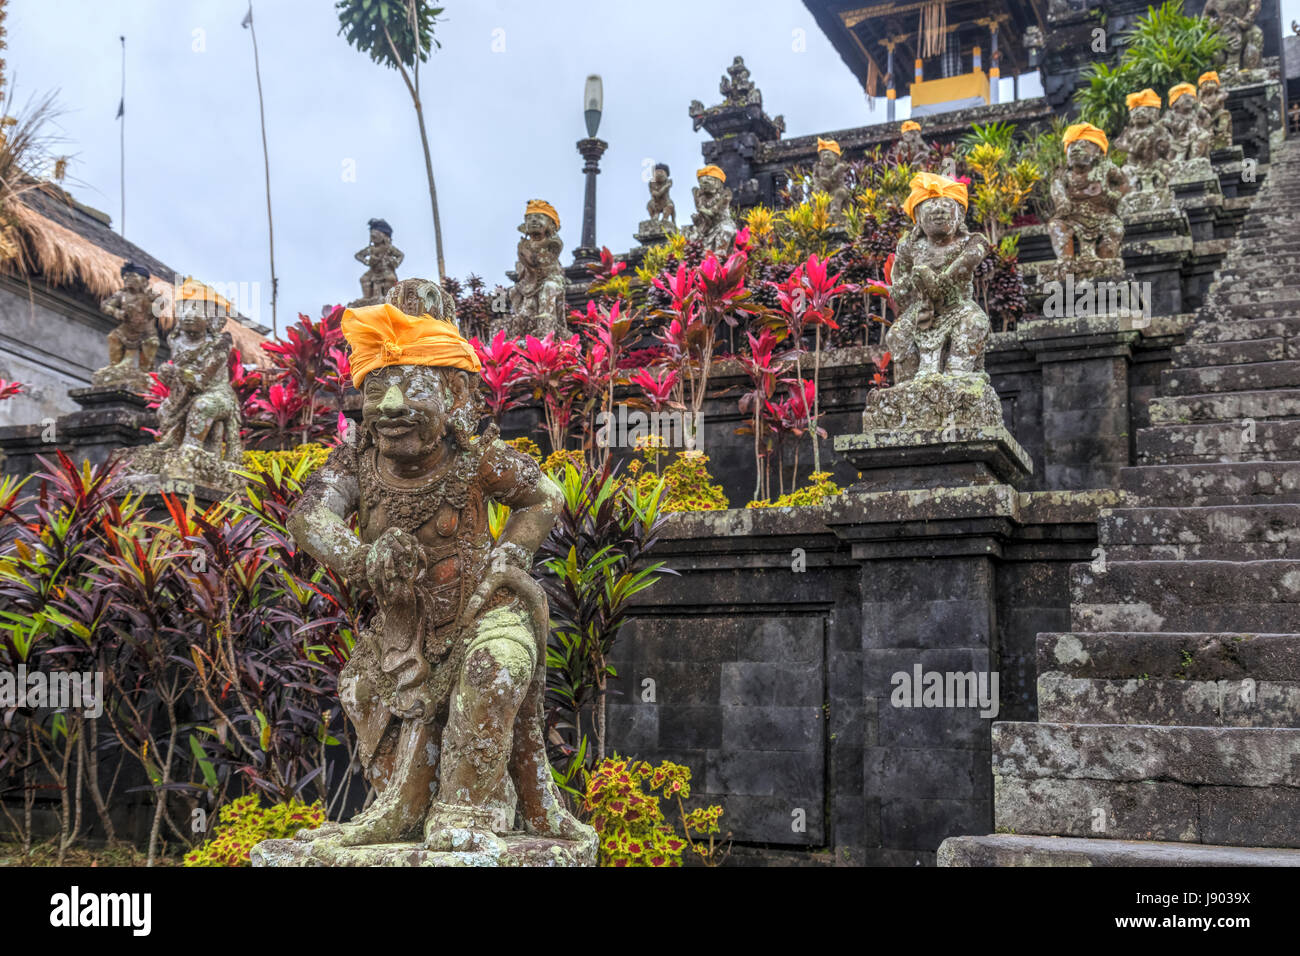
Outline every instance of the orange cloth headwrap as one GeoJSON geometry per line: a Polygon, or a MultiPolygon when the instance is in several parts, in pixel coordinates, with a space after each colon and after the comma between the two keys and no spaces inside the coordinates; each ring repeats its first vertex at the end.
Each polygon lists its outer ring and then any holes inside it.
{"type": "Polygon", "coordinates": [[[837,155],[841,155],[841,148],[836,140],[824,140],[819,137],[817,141],[817,150],[819,153],[824,150],[829,150],[833,152],[837,155]]]}
{"type": "Polygon", "coordinates": [[[725,183],[726,179],[725,172],[719,167],[715,165],[707,165],[697,170],[697,179],[702,177],[709,176],[716,178],[725,183]]]}
{"type": "Polygon", "coordinates": [[[1153,89],[1148,88],[1141,91],[1128,94],[1126,97],[1126,106],[1130,111],[1138,107],[1153,107],[1157,109],[1161,108],[1161,100],[1159,96],[1153,89]]]}
{"type": "Polygon", "coordinates": [[[558,229],[560,226],[560,220],[557,212],[551,204],[543,200],[535,199],[527,201],[525,215],[539,213],[548,217],[554,222],[558,229]]]}
{"type": "Polygon", "coordinates": [[[1221,83],[1219,76],[1217,71],[1208,71],[1198,76],[1197,86],[1199,87],[1208,82],[1213,82],[1217,84],[1221,83]]]}
{"type": "Polygon", "coordinates": [[[945,197],[955,200],[965,209],[968,205],[967,186],[963,183],[957,182],[941,175],[927,172],[922,172],[915,175],[910,182],[911,192],[903,205],[904,212],[915,221],[914,209],[922,202],[932,198],[945,197]]]}
{"type": "Polygon", "coordinates": [[[457,368],[476,373],[480,371],[481,364],[473,348],[458,332],[454,324],[425,314],[418,317],[408,315],[389,303],[344,310],[341,322],[342,331],[351,349],[351,371],[354,385],[359,388],[367,374],[375,369],[396,365],[415,365],[457,368]]]}
{"type": "Polygon", "coordinates": [[[919,123],[911,120],[903,122],[901,128],[901,132],[905,133],[913,130],[920,131],[921,127],[919,123]]]}
{"type": "Polygon", "coordinates": [[[1067,148],[1074,142],[1081,139],[1092,142],[1100,148],[1103,154],[1108,154],[1108,139],[1104,131],[1097,127],[1087,123],[1081,123],[1068,126],[1063,135],[1063,146],[1067,148]]]}
{"type": "Polygon", "coordinates": [[[1183,95],[1190,94],[1196,97],[1196,87],[1189,83],[1180,83],[1170,88],[1168,94],[1168,99],[1170,106],[1183,95]]]}

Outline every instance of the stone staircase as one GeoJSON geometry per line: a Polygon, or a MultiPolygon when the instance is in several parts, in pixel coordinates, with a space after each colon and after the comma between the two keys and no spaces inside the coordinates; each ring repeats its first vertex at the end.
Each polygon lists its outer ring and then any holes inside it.
{"type": "Polygon", "coordinates": [[[1292,139],[1275,154],[1267,177],[1184,345],[1177,347],[1149,409],[1151,425],[1136,434],[1137,465],[1120,472],[1129,506],[1101,512],[1096,560],[1071,568],[1071,632],[1038,635],[1038,723],[995,723],[992,733],[996,835],[949,838],[939,850],[939,865],[1300,865],[1300,357],[1300,150],[1292,139]]]}

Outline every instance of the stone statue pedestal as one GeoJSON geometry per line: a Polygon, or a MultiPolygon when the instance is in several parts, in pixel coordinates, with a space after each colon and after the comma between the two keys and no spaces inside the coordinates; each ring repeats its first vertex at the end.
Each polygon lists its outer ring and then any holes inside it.
{"type": "Polygon", "coordinates": [[[4,468],[10,474],[28,474],[41,469],[37,456],[53,459],[57,451],[62,451],[76,462],[87,461],[99,466],[121,449],[148,443],[154,439],[143,429],[157,427],[156,415],[147,408],[147,399],[135,391],[114,387],[92,387],[69,390],[68,396],[81,406],[79,410],[37,423],[0,428],[0,448],[7,457],[4,468]]]}
{"type": "Polygon", "coordinates": [[[92,389],[117,390],[140,394],[148,393],[152,386],[152,379],[148,370],[139,368],[134,354],[130,354],[121,362],[98,369],[92,375],[92,389]]]}
{"type": "Polygon", "coordinates": [[[860,480],[852,486],[855,491],[869,492],[995,484],[1016,484],[1033,472],[1032,460],[1003,424],[1000,403],[986,372],[968,373],[931,373],[869,394],[861,433],[835,437],[834,450],[860,470],[860,480]]]}
{"type": "Polygon", "coordinates": [[[252,867],[579,867],[596,865],[597,841],[568,841],[522,833],[504,836],[505,851],[431,851],[418,842],[342,847],[323,841],[299,841],[292,839],[266,840],[254,846],[250,854],[252,867]]]}
{"type": "Polygon", "coordinates": [[[1034,268],[1031,273],[1037,276],[1040,293],[1044,284],[1051,282],[1064,282],[1071,281],[1078,284],[1081,280],[1121,282],[1130,279],[1123,258],[1099,258],[1090,256],[1032,264],[1034,268]]]}
{"type": "Polygon", "coordinates": [[[1125,222],[1125,236],[1131,235],[1128,227],[1130,222],[1142,217],[1160,218],[1166,216],[1177,216],[1179,208],[1176,202],[1173,190],[1167,186],[1158,188],[1129,192],[1121,198],[1118,211],[1125,222]]]}
{"type": "Polygon", "coordinates": [[[148,495],[152,494],[171,493],[183,496],[190,494],[207,501],[217,501],[242,490],[245,482],[235,471],[236,466],[203,449],[185,446],[162,450],[156,444],[138,448],[126,453],[121,478],[122,485],[130,490],[148,495]]]}
{"type": "Polygon", "coordinates": [[[641,246],[647,247],[657,245],[667,240],[667,238],[678,231],[674,225],[657,219],[642,220],[634,237],[641,246]]]}

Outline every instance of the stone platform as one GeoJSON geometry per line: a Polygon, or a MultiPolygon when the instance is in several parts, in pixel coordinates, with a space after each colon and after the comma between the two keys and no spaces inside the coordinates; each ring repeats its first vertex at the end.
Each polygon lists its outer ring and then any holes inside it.
{"type": "Polygon", "coordinates": [[[1133,867],[1207,866],[1254,867],[1300,866],[1300,850],[1198,845],[1151,841],[1111,840],[998,834],[994,835],[952,837],[941,843],[938,852],[938,865],[953,867],[1020,866],[1095,867],[1110,866],[1133,867]]]}
{"type": "Polygon", "coordinates": [[[489,851],[431,851],[418,842],[346,847],[323,841],[300,841],[293,839],[265,840],[251,850],[251,865],[258,867],[573,867],[595,866],[597,846],[595,839],[583,843],[519,833],[502,837],[507,849],[500,853],[489,851]]]}

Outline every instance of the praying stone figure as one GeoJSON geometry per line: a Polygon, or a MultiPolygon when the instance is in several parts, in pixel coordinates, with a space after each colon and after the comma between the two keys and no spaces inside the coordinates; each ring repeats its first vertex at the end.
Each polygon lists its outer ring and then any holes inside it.
{"type": "Polygon", "coordinates": [[[373,589],[379,607],[339,677],[341,703],[356,732],[361,762],[378,795],[350,821],[299,832],[294,840],[266,841],[252,852],[261,865],[593,865],[597,835],[566,810],[546,756],[543,713],[549,616],[546,596],[530,574],[534,552],[548,536],[562,503],[560,491],[532,459],[501,442],[493,425],[480,435],[479,361],[456,327],[453,299],[434,281],[407,278],[391,291],[385,304],[345,310],[341,327],[350,346],[353,381],[362,394],[362,423],[356,441],[339,446],[311,480],[287,522],[296,543],[326,566],[373,589]],[[509,517],[495,542],[487,526],[491,501],[510,507],[509,517]]]}
{"type": "Polygon", "coordinates": [[[1219,34],[1225,41],[1220,57],[1219,66],[1228,72],[1256,69],[1260,67],[1264,39],[1263,30],[1254,22],[1261,11],[1261,0],[1206,0],[1201,14],[1217,25],[1219,34]]]}
{"type": "Polygon", "coordinates": [[[559,259],[564,244],[557,234],[560,224],[558,213],[550,203],[536,199],[528,201],[523,223],[517,228],[524,235],[517,244],[516,281],[510,292],[510,313],[503,322],[509,338],[518,339],[531,335],[540,339],[552,331],[558,336],[567,334],[567,325],[564,318],[564,292],[567,281],[559,259]]]}
{"type": "Polygon", "coordinates": [[[149,391],[151,384],[149,372],[153,369],[160,343],[157,326],[157,316],[164,298],[150,289],[148,269],[127,261],[119,268],[124,287],[101,302],[100,309],[119,323],[108,335],[109,364],[93,373],[92,384],[96,387],[117,387],[140,393],[149,391]]]}
{"type": "Polygon", "coordinates": [[[724,171],[716,165],[707,165],[697,171],[697,186],[692,191],[696,211],[692,214],[692,224],[682,231],[687,239],[703,242],[704,247],[722,259],[730,254],[738,230],[732,218],[731,209],[732,192],[726,185],[726,176],[724,171]]]}
{"type": "Polygon", "coordinates": [[[368,267],[361,277],[362,297],[350,304],[356,306],[381,302],[388,291],[398,281],[396,271],[404,259],[404,253],[391,244],[392,228],[384,219],[371,219],[368,223],[370,231],[370,244],[355,254],[355,259],[368,267]]]}
{"type": "Polygon", "coordinates": [[[897,428],[942,428],[949,423],[996,426],[1001,423],[1000,405],[984,368],[984,351],[991,328],[987,314],[974,301],[973,273],[990,249],[982,233],[971,233],[964,222],[968,201],[966,185],[936,174],[922,172],[913,177],[904,210],[916,224],[899,242],[893,268],[893,297],[900,314],[887,333],[885,344],[893,357],[894,387],[871,391],[864,415],[864,431],[897,428]]]}
{"type": "Polygon", "coordinates": [[[905,162],[915,167],[928,167],[937,161],[937,154],[931,145],[922,138],[920,123],[912,120],[904,121],[901,127],[902,138],[890,147],[890,158],[894,161],[901,163],[905,162]]]}
{"type": "Polygon", "coordinates": [[[1123,273],[1123,261],[1119,255],[1125,227],[1118,211],[1120,200],[1129,189],[1126,177],[1107,157],[1109,143],[1104,131],[1085,122],[1068,127],[1063,136],[1067,161],[1052,180],[1050,192],[1054,205],[1054,214],[1048,225],[1048,232],[1058,263],[1057,271],[1071,272],[1077,278],[1123,273]]]}
{"type": "Polygon", "coordinates": [[[1210,150],[1231,149],[1233,136],[1231,112],[1226,108],[1227,92],[1223,87],[1216,71],[1207,71],[1198,78],[1198,98],[1204,111],[1204,121],[1211,138],[1210,150]]]}
{"type": "Polygon", "coordinates": [[[654,167],[652,177],[648,184],[651,199],[647,204],[648,219],[641,221],[635,237],[644,245],[654,244],[677,230],[675,206],[670,196],[672,185],[669,166],[663,163],[657,163],[654,167]]]}
{"type": "Polygon", "coordinates": [[[171,359],[160,367],[156,375],[169,392],[158,409],[159,433],[156,443],[129,451],[125,465],[127,482],[156,490],[159,484],[183,482],[223,492],[239,489],[243,483],[234,470],[242,467],[241,406],[228,378],[233,339],[223,330],[227,317],[226,306],[208,289],[201,287],[193,293],[186,292],[176,303],[176,327],[169,339],[171,359]]]}
{"type": "Polygon", "coordinates": [[[1176,162],[1208,156],[1211,144],[1211,136],[1208,130],[1208,117],[1197,96],[1196,88],[1189,83],[1180,83],[1169,90],[1169,110],[1162,116],[1162,122],[1169,131],[1171,143],[1171,158],[1176,162]]]}
{"type": "Polygon", "coordinates": [[[835,140],[824,140],[819,138],[817,142],[818,158],[811,171],[812,191],[828,193],[830,200],[828,213],[831,224],[842,225],[844,221],[844,208],[851,195],[846,183],[849,167],[841,158],[841,148],[835,140]]]}
{"type": "Polygon", "coordinates": [[[1168,127],[1160,120],[1161,99],[1153,90],[1147,89],[1127,95],[1126,102],[1129,111],[1129,121],[1116,139],[1115,146],[1128,154],[1123,169],[1131,189],[1122,199],[1119,208],[1122,216],[1156,210],[1175,211],[1173,193],[1168,187],[1169,162],[1173,147],[1168,127]]]}

